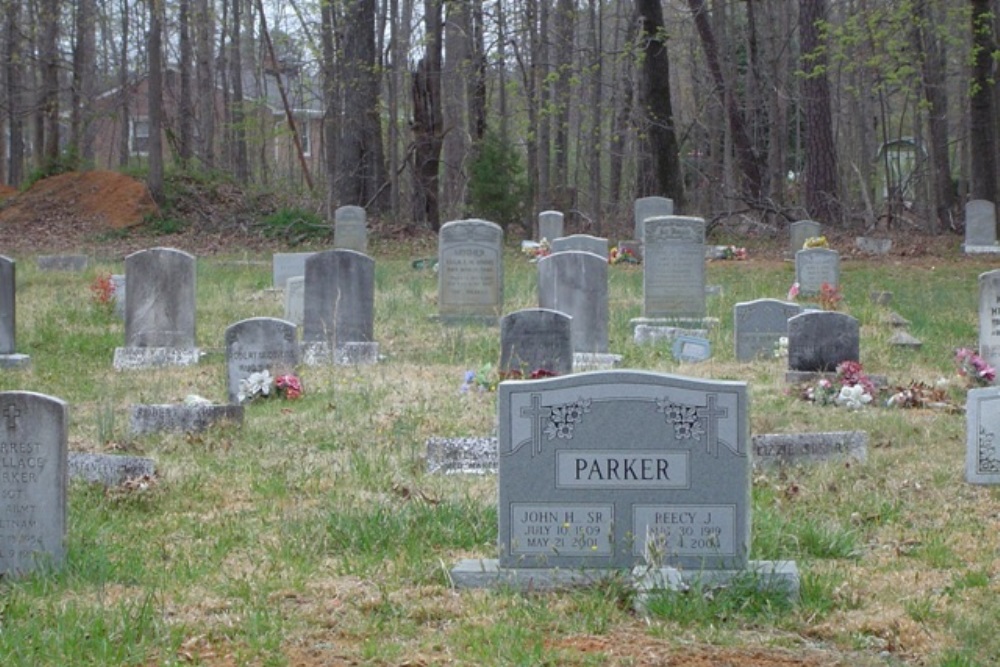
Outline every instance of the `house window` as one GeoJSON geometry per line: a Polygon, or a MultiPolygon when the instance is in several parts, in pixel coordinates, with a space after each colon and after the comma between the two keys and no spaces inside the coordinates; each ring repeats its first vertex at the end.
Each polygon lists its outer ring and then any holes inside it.
{"type": "Polygon", "coordinates": [[[307,121],[303,120],[299,120],[296,124],[296,130],[298,134],[303,156],[311,156],[311,135],[309,131],[309,125],[307,121]]]}
{"type": "Polygon", "coordinates": [[[148,118],[139,118],[131,120],[130,143],[130,150],[133,155],[147,155],[149,147],[149,123],[148,118]]]}

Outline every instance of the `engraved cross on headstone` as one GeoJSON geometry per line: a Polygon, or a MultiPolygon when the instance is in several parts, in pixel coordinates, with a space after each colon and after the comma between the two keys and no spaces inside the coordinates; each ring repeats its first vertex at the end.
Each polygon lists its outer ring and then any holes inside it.
{"type": "Polygon", "coordinates": [[[706,406],[702,408],[698,408],[698,416],[706,420],[706,452],[711,455],[718,457],[719,452],[718,447],[720,443],[727,447],[735,454],[740,455],[741,453],[738,448],[738,443],[735,449],[732,444],[720,440],[718,436],[718,418],[723,418],[728,417],[728,409],[723,407],[717,407],[717,401],[718,395],[710,392],[706,397],[706,406]]]}
{"type": "Polygon", "coordinates": [[[520,417],[530,417],[532,433],[531,439],[532,445],[532,456],[541,453],[542,445],[542,437],[544,422],[550,415],[550,408],[541,406],[541,394],[533,393],[531,396],[531,407],[521,407],[520,412],[520,417]]]}
{"type": "Polygon", "coordinates": [[[14,430],[17,426],[16,420],[21,416],[21,412],[14,404],[10,404],[3,410],[7,420],[7,430],[14,430]]]}

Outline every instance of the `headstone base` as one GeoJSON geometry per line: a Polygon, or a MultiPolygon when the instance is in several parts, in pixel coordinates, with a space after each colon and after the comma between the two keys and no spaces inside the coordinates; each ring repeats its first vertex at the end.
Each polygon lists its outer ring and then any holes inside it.
{"type": "Polygon", "coordinates": [[[691,329],[672,326],[659,326],[644,324],[635,325],[633,336],[633,340],[636,345],[653,345],[661,343],[670,344],[684,336],[702,338],[708,337],[708,329],[691,329]]]}
{"type": "Polygon", "coordinates": [[[472,315],[450,314],[435,314],[429,316],[430,321],[438,323],[445,326],[479,326],[490,327],[499,326],[500,320],[499,316],[489,315],[472,315]]]}
{"type": "Polygon", "coordinates": [[[962,244],[962,252],[966,254],[995,254],[1000,253],[1000,244],[994,245],[974,245],[962,244]]]}
{"type": "Polygon", "coordinates": [[[690,586],[723,587],[729,585],[733,580],[748,577],[754,581],[758,589],[783,591],[793,600],[799,599],[800,579],[796,561],[750,561],[745,570],[712,570],[690,571],[668,568],[635,567],[631,572],[615,569],[575,568],[501,568],[497,559],[467,559],[459,562],[450,572],[451,584],[458,589],[494,589],[503,588],[526,592],[585,587],[604,580],[627,577],[637,592],[636,606],[643,609],[649,596],[659,590],[683,590],[690,586]]]}
{"type": "Polygon", "coordinates": [[[310,342],[300,344],[300,359],[305,366],[318,366],[339,365],[343,366],[372,365],[377,363],[379,359],[379,344],[375,342],[351,342],[340,345],[331,350],[329,344],[322,342],[310,342]]]}
{"type": "Polygon", "coordinates": [[[584,353],[578,352],[573,354],[573,372],[580,372],[598,370],[608,370],[619,367],[623,356],[609,353],[584,353]]]}
{"type": "Polygon", "coordinates": [[[630,320],[630,326],[635,327],[643,325],[654,327],[671,327],[684,329],[703,330],[710,330],[719,324],[719,319],[711,317],[638,317],[630,320]]]}
{"type": "Polygon", "coordinates": [[[129,422],[130,432],[134,435],[161,432],[195,432],[202,431],[215,424],[226,422],[230,422],[238,426],[242,426],[244,415],[244,405],[203,405],[161,404],[159,405],[132,405],[129,422]]]}
{"type": "Polygon", "coordinates": [[[197,348],[182,349],[178,348],[158,347],[135,348],[121,347],[115,349],[113,363],[115,370],[128,370],[175,366],[181,367],[194,365],[198,365],[202,352],[197,348]]]}
{"type": "Polygon", "coordinates": [[[0,354],[0,368],[5,369],[22,369],[30,366],[30,356],[28,355],[14,353],[16,354],[0,354]]]}
{"type": "Polygon", "coordinates": [[[71,480],[75,479],[93,483],[99,483],[105,486],[119,486],[129,479],[155,475],[155,463],[152,459],[141,457],[95,453],[72,452],[68,453],[68,475],[71,480]]]}

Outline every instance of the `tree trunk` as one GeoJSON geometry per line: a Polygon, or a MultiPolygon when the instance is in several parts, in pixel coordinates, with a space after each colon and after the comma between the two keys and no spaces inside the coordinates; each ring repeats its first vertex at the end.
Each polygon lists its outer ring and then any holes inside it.
{"type": "Polygon", "coordinates": [[[192,65],[194,58],[190,30],[191,0],[180,0],[178,7],[179,52],[180,95],[178,107],[179,125],[177,153],[183,168],[188,169],[193,153],[194,120],[195,116],[192,83],[192,65]]]}
{"type": "Polygon", "coordinates": [[[412,74],[413,122],[415,172],[413,217],[416,223],[426,226],[436,232],[440,227],[439,196],[438,192],[440,159],[443,140],[442,127],[441,81],[442,25],[442,6],[440,0],[425,0],[424,14],[425,30],[425,56],[419,60],[416,70],[412,74]]]}
{"type": "Polygon", "coordinates": [[[215,26],[214,13],[207,0],[195,0],[194,11],[195,45],[197,92],[197,124],[199,140],[196,144],[196,153],[204,168],[210,170],[215,168],[216,155],[215,151],[216,89],[214,80],[213,51],[214,30],[215,26]]]}
{"type": "Polygon", "coordinates": [[[153,199],[162,205],[164,199],[164,165],[162,140],[163,122],[162,108],[163,98],[162,34],[164,5],[162,0],[151,0],[148,46],[149,72],[148,89],[148,123],[149,127],[148,146],[148,186],[153,199]]]}
{"type": "Polygon", "coordinates": [[[72,158],[87,163],[92,162],[94,157],[94,136],[91,127],[91,112],[95,95],[96,41],[96,0],[79,0],[77,7],[75,42],[73,52],[73,77],[70,126],[69,153],[72,158]]]}
{"type": "Polygon", "coordinates": [[[20,64],[23,57],[23,49],[21,3],[19,0],[7,0],[6,5],[6,41],[7,111],[7,119],[9,130],[9,138],[8,184],[19,188],[24,177],[24,125],[23,121],[24,103],[22,85],[22,68],[20,64]]]}
{"type": "Polygon", "coordinates": [[[40,108],[44,125],[43,162],[45,170],[54,169],[59,160],[60,146],[59,111],[59,79],[60,57],[58,48],[60,4],[58,0],[44,0],[40,6],[41,37],[40,50],[42,82],[40,108]]]}
{"type": "Polygon", "coordinates": [[[468,121],[471,116],[471,100],[468,95],[473,89],[466,84],[473,74],[473,64],[471,58],[473,33],[470,6],[464,1],[448,0],[445,5],[446,17],[444,32],[445,60],[441,78],[442,107],[444,132],[442,149],[443,163],[441,191],[442,199],[441,211],[445,218],[451,220],[459,219],[464,212],[466,192],[466,163],[469,156],[471,135],[468,121]]]}
{"type": "Polygon", "coordinates": [[[607,234],[603,222],[602,176],[603,138],[602,125],[604,112],[602,82],[603,69],[602,64],[602,44],[601,37],[603,30],[602,9],[597,0],[590,0],[588,4],[590,51],[590,124],[587,150],[581,146],[581,153],[587,156],[587,162],[589,166],[589,177],[590,209],[597,226],[595,235],[602,236],[607,234]]]}
{"type": "Polygon", "coordinates": [[[992,26],[990,0],[972,0],[971,24],[973,48],[972,92],[970,96],[970,122],[969,133],[974,146],[971,152],[970,198],[996,202],[996,182],[997,178],[996,147],[992,101],[994,90],[992,69],[993,63],[992,55],[995,48],[992,26]]]}
{"type": "Polygon", "coordinates": [[[554,18],[552,22],[554,41],[552,48],[555,70],[552,74],[552,96],[551,100],[552,120],[554,131],[552,151],[553,159],[553,170],[552,187],[557,209],[568,212],[576,207],[570,192],[569,162],[570,104],[571,84],[574,74],[573,65],[575,18],[574,0],[556,0],[554,18]]]}
{"type": "Polygon", "coordinates": [[[486,85],[487,57],[485,47],[485,31],[482,0],[471,0],[471,16],[473,36],[471,57],[475,73],[468,80],[469,91],[468,96],[470,106],[469,111],[473,149],[479,145],[485,137],[487,126],[486,85]]]}
{"type": "Polygon", "coordinates": [[[325,163],[326,185],[326,214],[328,219],[333,219],[335,208],[335,192],[337,172],[337,142],[335,138],[339,135],[341,112],[338,102],[339,98],[336,71],[336,48],[335,39],[336,17],[333,2],[323,2],[321,6],[321,17],[320,34],[323,62],[322,71],[325,114],[323,119],[324,149],[323,158],[325,163]]]}
{"type": "Polygon", "coordinates": [[[124,167],[128,166],[130,158],[130,145],[131,119],[130,101],[131,91],[129,85],[129,61],[128,56],[130,45],[130,0],[122,0],[119,7],[121,15],[121,25],[119,55],[118,88],[118,100],[119,118],[121,125],[118,150],[119,166],[124,167]]]}
{"type": "Polygon", "coordinates": [[[918,44],[923,46],[922,74],[924,95],[927,102],[927,113],[930,139],[929,143],[931,186],[935,209],[935,218],[930,226],[930,231],[941,232],[952,227],[956,196],[952,181],[948,131],[948,96],[945,72],[946,62],[944,47],[936,35],[925,27],[935,25],[927,0],[917,2],[916,11],[921,21],[917,30],[918,44]]]}
{"type": "MultiPolygon", "coordinates": [[[[610,108],[614,115],[610,135],[609,176],[609,205],[617,207],[624,195],[622,185],[625,153],[628,139],[628,130],[632,114],[634,65],[634,59],[629,56],[618,59],[618,66],[615,79],[617,83],[613,88],[610,108]]],[[[616,24],[624,23],[625,31],[623,42],[631,54],[635,42],[637,21],[634,8],[624,18],[616,14],[616,24]]],[[[620,30],[615,30],[616,37],[620,30]]]]}
{"type": "Polygon", "coordinates": [[[250,176],[243,88],[242,35],[242,0],[233,0],[231,21],[232,31],[230,39],[230,83],[232,90],[230,105],[231,131],[231,163],[235,177],[239,183],[249,183],[250,176]]]}

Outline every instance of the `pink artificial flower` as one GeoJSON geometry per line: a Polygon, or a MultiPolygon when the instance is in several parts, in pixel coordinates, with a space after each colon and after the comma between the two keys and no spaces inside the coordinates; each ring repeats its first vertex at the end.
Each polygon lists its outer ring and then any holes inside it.
{"type": "Polygon", "coordinates": [[[799,294],[800,287],[798,282],[793,282],[788,292],[787,300],[792,300],[796,299],[799,294]]]}
{"type": "Polygon", "coordinates": [[[302,394],[302,388],[299,380],[296,376],[289,374],[278,376],[275,381],[275,385],[279,391],[288,399],[298,399],[302,394]]]}

